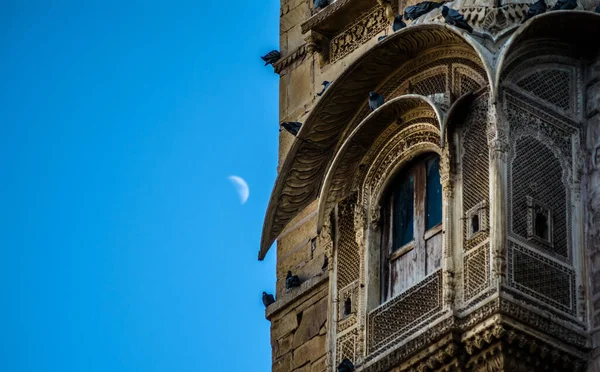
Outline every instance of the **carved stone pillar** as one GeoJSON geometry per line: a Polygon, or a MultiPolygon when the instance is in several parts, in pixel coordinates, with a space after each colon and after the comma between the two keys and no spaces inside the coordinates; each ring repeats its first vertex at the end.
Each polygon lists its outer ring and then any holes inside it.
{"type": "MultiPolygon", "coordinates": [[[[329,275],[328,309],[335,308],[336,304],[335,299],[336,290],[333,270],[334,268],[333,245],[334,245],[331,232],[332,227],[330,218],[327,218],[321,231],[317,238],[317,242],[318,246],[323,247],[324,256],[326,257],[328,264],[325,270],[329,275]]],[[[327,324],[326,359],[326,370],[331,370],[333,366],[333,355],[332,351],[335,346],[335,334],[334,336],[335,327],[332,326],[336,320],[335,317],[335,312],[329,310],[327,317],[327,324]]]]}
{"type": "Polygon", "coordinates": [[[365,231],[366,227],[366,211],[360,203],[356,203],[354,211],[354,223],[356,243],[357,243],[359,252],[360,264],[358,288],[358,302],[357,321],[358,325],[357,329],[356,350],[357,359],[356,364],[362,364],[365,357],[366,344],[365,346],[366,338],[365,332],[366,330],[365,324],[366,304],[366,290],[365,285],[368,272],[365,267],[366,249],[365,231]]]}
{"type": "Polygon", "coordinates": [[[318,53],[318,60],[320,67],[325,66],[329,61],[329,39],[323,35],[313,30],[307,32],[305,39],[306,43],[306,47],[307,53],[311,54],[318,53]]]}
{"type": "Polygon", "coordinates": [[[492,270],[494,283],[499,286],[506,281],[506,256],[507,226],[507,196],[506,192],[507,182],[507,158],[508,148],[507,134],[505,128],[509,125],[503,119],[497,103],[490,100],[488,107],[488,143],[490,154],[490,175],[489,179],[490,185],[490,221],[489,225],[490,229],[490,243],[492,254],[492,270]]]}
{"type": "Polygon", "coordinates": [[[442,265],[444,277],[444,308],[452,308],[455,296],[455,282],[454,277],[455,273],[454,266],[452,241],[453,233],[452,235],[453,228],[452,224],[453,218],[453,210],[452,205],[454,192],[453,187],[455,179],[454,175],[451,169],[451,162],[449,146],[447,144],[440,158],[440,177],[443,195],[443,206],[442,210],[443,222],[443,246],[442,265]]]}

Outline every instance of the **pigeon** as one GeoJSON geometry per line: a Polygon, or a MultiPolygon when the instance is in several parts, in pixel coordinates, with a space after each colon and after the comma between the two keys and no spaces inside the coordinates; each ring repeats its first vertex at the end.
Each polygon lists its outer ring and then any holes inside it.
{"type": "Polygon", "coordinates": [[[261,57],[261,59],[265,62],[265,66],[272,64],[279,60],[281,57],[281,56],[280,52],[276,50],[272,50],[264,56],[261,57]]]}
{"type": "Polygon", "coordinates": [[[595,13],[600,13],[600,5],[598,5],[595,9],[595,13]]]}
{"type": "Polygon", "coordinates": [[[284,122],[279,125],[282,127],[287,131],[293,135],[296,136],[302,125],[302,123],[298,122],[284,122]]]}
{"type": "Polygon", "coordinates": [[[547,11],[547,6],[544,0],[538,0],[530,6],[522,22],[523,23],[535,16],[536,16],[543,13],[547,11]]]}
{"type": "Polygon", "coordinates": [[[332,83],[328,81],[323,81],[322,84],[323,88],[319,93],[315,94],[320,97],[325,91],[329,86],[332,83]]]}
{"type": "Polygon", "coordinates": [[[337,370],[339,372],[354,372],[355,370],[355,368],[353,364],[349,359],[345,358],[344,358],[340,364],[338,365],[337,370]]]}
{"type": "Polygon", "coordinates": [[[265,308],[275,302],[274,296],[263,291],[262,294],[262,300],[265,307],[265,308]]]}
{"type": "Polygon", "coordinates": [[[404,19],[411,20],[415,20],[421,16],[428,13],[433,10],[443,5],[443,2],[425,1],[415,5],[407,7],[404,12],[404,19]]]}
{"type": "Polygon", "coordinates": [[[329,5],[329,0],[314,0],[314,8],[317,9],[322,9],[329,5]]]}
{"type": "Polygon", "coordinates": [[[369,92],[369,106],[371,110],[372,111],[376,110],[379,107],[384,104],[384,97],[379,94],[375,92],[369,92]]]}
{"type": "Polygon", "coordinates": [[[292,271],[288,271],[286,278],[286,289],[289,289],[300,286],[301,283],[299,277],[296,275],[292,275],[292,271]]]}
{"type": "Polygon", "coordinates": [[[393,31],[395,32],[405,27],[406,27],[406,23],[404,21],[403,23],[403,18],[401,14],[398,14],[394,19],[392,27],[393,31]]]}
{"type": "Polygon", "coordinates": [[[577,0],[558,0],[551,10],[571,10],[576,8],[577,6],[577,0]]]}
{"type": "Polygon", "coordinates": [[[329,260],[327,255],[324,255],[324,261],[321,269],[323,270],[321,271],[325,271],[327,270],[329,265],[328,266],[328,262],[329,260]]]}
{"type": "Polygon", "coordinates": [[[387,37],[387,35],[383,35],[378,37],[378,42],[380,42],[387,37]]]}
{"type": "Polygon", "coordinates": [[[465,21],[464,16],[457,11],[453,9],[443,6],[442,9],[442,14],[445,19],[445,22],[449,24],[465,30],[470,33],[473,33],[473,28],[465,21]]]}

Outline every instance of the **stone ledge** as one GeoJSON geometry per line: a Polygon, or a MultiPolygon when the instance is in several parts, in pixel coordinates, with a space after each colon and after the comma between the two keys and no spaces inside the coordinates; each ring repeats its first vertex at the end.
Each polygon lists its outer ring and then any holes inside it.
{"type": "Polygon", "coordinates": [[[275,73],[280,74],[285,69],[297,61],[302,60],[306,57],[307,51],[306,44],[301,45],[301,46],[285,57],[279,60],[273,64],[274,70],[275,73]]]}
{"type": "Polygon", "coordinates": [[[329,273],[327,270],[326,272],[320,273],[304,281],[299,288],[292,289],[291,291],[276,299],[276,302],[267,307],[265,314],[266,319],[270,320],[275,315],[288,307],[290,304],[295,303],[313,291],[313,289],[317,287],[329,279],[329,273]]]}
{"type": "Polygon", "coordinates": [[[363,13],[378,3],[376,0],[337,0],[314,15],[301,25],[303,33],[313,30],[327,36],[332,36],[349,24],[363,13]]]}

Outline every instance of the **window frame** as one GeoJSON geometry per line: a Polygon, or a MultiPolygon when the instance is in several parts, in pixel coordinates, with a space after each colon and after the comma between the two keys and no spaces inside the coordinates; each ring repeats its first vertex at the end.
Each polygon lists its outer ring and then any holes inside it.
{"type": "MultiPolygon", "coordinates": [[[[440,221],[426,230],[427,218],[427,187],[427,168],[429,161],[436,158],[439,164],[440,156],[436,153],[427,153],[414,159],[401,168],[394,177],[382,199],[381,218],[381,242],[380,247],[381,285],[380,298],[382,303],[394,297],[407,290],[441,267],[441,261],[431,270],[427,269],[428,255],[427,242],[443,231],[443,203],[444,199],[441,182],[439,186],[440,198],[440,221]],[[412,174],[413,179],[413,196],[412,201],[413,213],[412,218],[413,236],[411,241],[398,247],[394,247],[395,243],[394,236],[394,196],[399,192],[395,187],[412,174]],[[394,283],[391,277],[392,267],[397,261],[411,252],[415,251],[415,249],[419,250],[413,254],[424,254],[423,260],[425,267],[419,272],[412,273],[416,279],[397,293],[393,292],[394,283]]],[[[439,248],[441,253],[441,244],[439,248]]]]}

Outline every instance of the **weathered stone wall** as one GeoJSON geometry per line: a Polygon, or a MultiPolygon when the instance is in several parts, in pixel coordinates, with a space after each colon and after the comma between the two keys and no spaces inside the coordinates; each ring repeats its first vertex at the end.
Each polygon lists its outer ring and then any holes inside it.
{"type": "Polygon", "coordinates": [[[321,278],[307,281],[303,286],[279,298],[277,306],[272,312],[267,311],[267,316],[271,322],[271,339],[273,363],[273,372],[325,372],[327,364],[326,355],[328,300],[327,274],[323,274],[321,278]]]}

